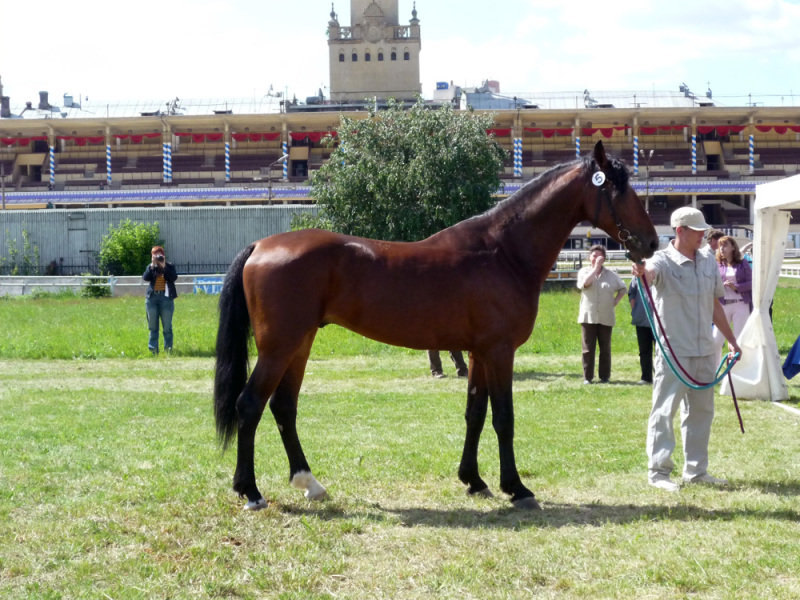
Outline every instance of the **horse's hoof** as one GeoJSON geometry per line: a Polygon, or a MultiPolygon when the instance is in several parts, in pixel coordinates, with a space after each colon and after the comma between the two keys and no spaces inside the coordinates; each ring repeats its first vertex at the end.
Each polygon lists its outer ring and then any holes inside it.
{"type": "Polygon", "coordinates": [[[248,501],[243,508],[243,510],[248,511],[256,511],[261,510],[267,507],[267,501],[262,497],[255,501],[248,501]]]}
{"type": "Polygon", "coordinates": [[[324,500],[328,498],[327,491],[322,487],[321,490],[316,490],[315,494],[310,489],[306,491],[304,495],[307,500],[312,501],[320,501],[324,500]]]}
{"type": "Polygon", "coordinates": [[[512,501],[512,503],[516,509],[525,510],[542,510],[539,504],[533,496],[531,496],[512,501]]]}
{"type": "Polygon", "coordinates": [[[472,496],[478,496],[486,498],[493,498],[494,496],[488,487],[478,490],[472,491],[474,490],[467,490],[467,495],[472,496]]]}
{"type": "Polygon", "coordinates": [[[325,487],[321,485],[311,473],[307,471],[302,471],[294,474],[291,479],[290,484],[295,488],[304,490],[304,494],[305,498],[312,501],[321,500],[327,497],[327,493],[325,487]]]}

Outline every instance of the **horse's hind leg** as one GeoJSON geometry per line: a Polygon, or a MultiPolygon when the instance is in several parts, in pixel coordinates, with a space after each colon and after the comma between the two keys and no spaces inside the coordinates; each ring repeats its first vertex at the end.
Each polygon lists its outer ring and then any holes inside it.
{"type": "Polygon", "coordinates": [[[480,438],[487,414],[488,400],[488,390],[483,366],[472,357],[470,361],[467,403],[465,416],[466,424],[466,431],[465,442],[458,474],[461,481],[468,486],[467,493],[488,496],[492,496],[487,484],[480,478],[477,458],[480,438]]]}
{"type": "Polygon", "coordinates": [[[292,486],[305,491],[305,497],[310,500],[320,500],[326,497],[326,490],[313,476],[301,446],[297,432],[296,424],[298,397],[312,341],[314,336],[312,334],[301,352],[298,352],[289,367],[284,374],[277,388],[269,401],[270,408],[276,421],[283,444],[289,461],[290,471],[290,482],[292,486]]]}
{"type": "Polygon", "coordinates": [[[260,421],[268,398],[281,376],[282,368],[276,365],[268,366],[266,361],[259,359],[245,387],[236,402],[238,421],[237,444],[237,462],[233,482],[233,488],[239,495],[247,498],[246,510],[257,510],[266,507],[266,503],[256,484],[254,468],[254,443],[256,430],[260,421]]]}

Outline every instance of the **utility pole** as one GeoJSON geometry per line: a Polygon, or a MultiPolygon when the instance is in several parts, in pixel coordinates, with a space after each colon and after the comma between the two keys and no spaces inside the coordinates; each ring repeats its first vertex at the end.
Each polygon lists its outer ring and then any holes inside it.
{"type": "Polygon", "coordinates": [[[6,210],[5,191],[5,171],[4,162],[0,161],[0,195],[2,198],[2,210],[6,210]]]}

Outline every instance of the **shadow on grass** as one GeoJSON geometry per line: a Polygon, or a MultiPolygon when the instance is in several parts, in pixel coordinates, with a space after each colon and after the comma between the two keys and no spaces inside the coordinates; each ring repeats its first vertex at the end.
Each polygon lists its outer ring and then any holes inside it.
{"type": "MultiPolygon", "coordinates": [[[[633,504],[611,505],[596,503],[588,504],[542,503],[542,511],[521,511],[510,506],[491,511],[472,509],[392,508],[374,505],[364,510],[344,508],[331,502],[318,506],[302,506],[279,503],[274,507],[282,513],[314,517],[323,520],[358,519],[381,523],[397,521],[404,527],[422,526],[440,528],[467,529],[487,528],[504,529],[555,528],[579,526],[601,527],[610,524],[621,525],[643,521],[728,521],[740,518],[754,518],[763,520],[795,522],[800,521],[800,511],[795,510],[731,509],[703,508],[689,504],[637,505],[633,504]]],[[[771,482],[752,482],[747,487],[759,487],[765,493],[780,495],[798,495],[800,491],[800,481],[783,484],[771,482]]],[[[730,487],[725,491],[735,491],[737,487],[730,487]]]]}
{"type": "Polygon", "coordinates": [[[529,370],[515,370],[513,377],[514,381],[526,381],[530,380],[543,381],[551,381],[563,379],[569,379],[582,380],[584,375],[576,373],[553,372],[553,373],[541,371],[529,370]]]}
{"type": "Polygon", "coordinates": [[[685,504],[679,505],[624,505],[543,503],[543,511],[523,512],[512,508],[502,509],[492,513],[477,511],[454,511],[423,509],[397,509],[387,511],[399,518],[404,526],[429,526],[433,527],[523,529],[535,527],[544,528],[555,528],[579,526],[601,527],[610,524],[620,525],[645,521],[727,521],[743,517],[782,521],[795,522],[800,518],[800,512],[791,510],[768,511],[743,508],[729,510],[709,509],[685,504]]]}
{"type": "MultiPolygon", "coordinates": [[[[576,372],[548,372],[532,370],[520,370],[514,372],[514,381],[544,381],[571,380],[582,381],[583,377],[582,373],[576,372]]],[[[617,380],[612,379],[607,383],[600,383],[596,378],[592,385],[603,386],[615,386],[638,387],[647,388],[637,382],[639,380],[623,380],[625,379],[617,380]]]]}

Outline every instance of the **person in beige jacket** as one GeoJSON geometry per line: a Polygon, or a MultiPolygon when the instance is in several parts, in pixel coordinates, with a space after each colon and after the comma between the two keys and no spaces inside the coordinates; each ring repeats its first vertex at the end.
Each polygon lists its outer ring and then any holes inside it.
{"type": "Polygon", "coordinates": [[[615,323],[615,308],[626,292],[626,285],[616,273],[604,267],[606,256],[606,248],[601,245],[593,245],[589,251],[590,265],[579,270],[577,277],[577,286],[581,291],[578,322],[581,326],[582,344],[582,364],[585,384],[593,383],[596,347],[599,347],[598,375],[601,383],[608,383],[611,371],[611,344],[612,330],[615,323]]]}

